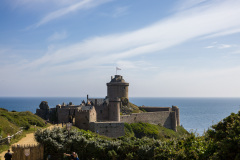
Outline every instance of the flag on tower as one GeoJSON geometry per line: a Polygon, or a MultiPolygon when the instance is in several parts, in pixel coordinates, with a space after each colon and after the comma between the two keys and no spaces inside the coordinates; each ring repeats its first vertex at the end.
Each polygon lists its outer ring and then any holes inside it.
{"type": "Polygon", "coordinates": [[[116,67],[116,74],[117,76],[117,71],[122,69],[119,69],[121,68],[116,67]]]}

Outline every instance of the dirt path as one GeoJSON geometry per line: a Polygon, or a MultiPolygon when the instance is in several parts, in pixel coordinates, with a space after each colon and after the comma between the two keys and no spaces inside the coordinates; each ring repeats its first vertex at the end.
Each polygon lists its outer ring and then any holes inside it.
{"type": "MultiPolygon", "coordinates": [[[[35,141],[34,137],[34,133],[30,133],[26,135],[27,136],[23,138],[17,142],[11,145],[17,145],[17,144],[21,145],[25,145],[29,144],[33,145],[34,144],[39,144],[35,141]]],[[[0,153],[0,160],[4,160],[4,156],[6,152],[7,154],[7,151],[3,151],[5,152],[0,153]]],[[[56,126],[58,125],[52,125],[49,127],[47,128],[50,129],[54,127],[63,127],[60,125],[56,126]]],[[[11,151],[11,146],[10,149],[11,151]]]]}

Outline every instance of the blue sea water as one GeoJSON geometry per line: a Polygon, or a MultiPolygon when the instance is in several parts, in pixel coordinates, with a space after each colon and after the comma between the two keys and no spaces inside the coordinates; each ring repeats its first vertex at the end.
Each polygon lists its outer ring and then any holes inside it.
{"type": "MultiPolygon", "coordinates": [[[[215,124],[232,113],[237,113],[240,108],[240,98],[159,98],[133,97],[129,99],[133,103],[139,106],[149,106],[170,107],[174,104],[180,108],[180,123],[183,127],[189,131],[191,130],[201,135],[212,125],[215,124]]],[[[30,111],[35,113],[41,101],[47,101],[50,107],[54,107],[58,104],[62,104],[63,102],[67,103],[71,102],[76,105],[81,103],[82,99],[86,101],[86,97],[23,97],[19,98],[13,97],[0,97],[0,108],[4,108],[10,111],[14,110],[17,111],[30,111]]]]}

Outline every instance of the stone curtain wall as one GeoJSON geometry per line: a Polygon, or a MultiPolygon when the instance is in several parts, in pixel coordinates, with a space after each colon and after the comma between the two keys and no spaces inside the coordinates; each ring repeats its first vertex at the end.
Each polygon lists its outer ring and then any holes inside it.
{"type": "Polygon", "coordinates": [[[96,106],[95,107],[97,114],[97,121],[108,121],[109,117],[108,119],[109,116],[108,115],[109,110],[108,112],[108,108],[107,104],[104,104],[96,106]]]}
{"type": "Polygon", "coordinates": [[[104,135],[108,137],[112,137],[116,138],[122,136],[126,135],[125,134],[124,129],[124,123],[114,122],[91,122],[90,125],[90,130],[97,133],[101,135],[104,135]]]}
{"type": "Polygon", "coordinates": [[[143,109],[148,112],[152,112],[165,111],[172,111],[172,108],[170,107],[139,107],[139,109],[143,109]]]}
{"type": "Polygon", "coordinates": [[[21,146],[23,145],[18,146],[14,145],[13,147],[12,145],[12,151],[14,152],[13,155],[12,159],[15,160],[42,160],[45,158],[43,157],[44,151],[44,147],[41,145],[27,145],[21,146]],[[30,153],[29,155],[27,154],[29,156],[26,156],[26,153],[30,153]],[[28,150],[31,152],[26,152],[24,151],[28,150]]]}
{"type": "Polygon", "coordinates": [[[119,118],[121,118],[121,122],[130,123],[136,123],[140,122],[156,124],[160,124],[165,127],[171,129],[176,130],[176,125],[175,126],[173,125],[177,123],[173,121],[176,121],[175,112],[163,111],[162,112],[158,112],[138,113],[134,113],[130,115],[123,115],[119,118]]]}
{"type": "MultiPolygon", "coordinates": [[[[89,130],[90,126],[89,128],[89,123],[90,121],[94,120],[94,119],[94,114],[95,116],[96,117],[96,112],[91,112],[91,115],[89,111],[90,110],[79,110],[75,112],[75,124],[78,128],[86,130],[89,130]]],[[[97,119],[95,117],[95,120],[97,119]]]]}
{"type": "Polygon", "coordinates": [[[49,110],[37,109],[36,111],[36,115],[37,115],[42,118],[46,120],[48,115],[49,115],[49,110]]]}
{"type": "Polygon", "coordinates": [[[72,115],[74,114],[74,109],[70,109],[66,108],[67,109],[57,109],[57,111],[58,123],[65,123],[69,122],[69,111],[71,116],[72,115]]]}

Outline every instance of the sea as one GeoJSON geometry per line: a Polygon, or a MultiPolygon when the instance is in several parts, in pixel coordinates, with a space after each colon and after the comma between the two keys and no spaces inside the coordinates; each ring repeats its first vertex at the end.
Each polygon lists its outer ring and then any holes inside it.
{"type": "MultiPolygon", "coordinates": [[[[195,133],[200,136],[204,134],[204,132],[212,126],[231,114],[232,113],[237,113],[240,109],[240,98],[192,98],[156,97],[152,98],[148,97],[132,97],[128,99],[134,104],[140,106],[166,107],[170,107],[173,105],[178,106],[180,110],[180,124],[187,130],[195,133]]],[[[10,111],[14,110],[19,112],[22,111],[31,111],[32,113],[36,113],[36,109],[39,108],[39,104],[43,101],[47,101],[50,107],[50,108],[54,107],[58,104],[67,103],[71,102],[76,105],[81,103],[84,99],[86,102],[86,97],[0,97],[0,108],[4,108],[10,111]]]]}

